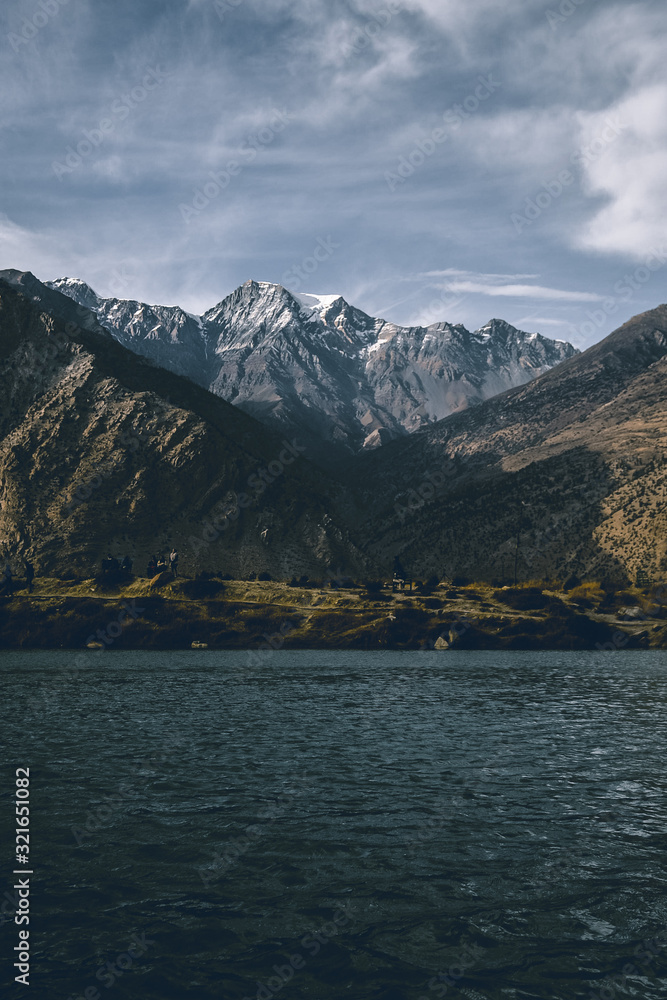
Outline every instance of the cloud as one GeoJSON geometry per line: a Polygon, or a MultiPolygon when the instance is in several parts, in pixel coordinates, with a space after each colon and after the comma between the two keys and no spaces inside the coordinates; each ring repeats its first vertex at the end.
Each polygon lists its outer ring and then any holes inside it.
{"type": "Polygon", "coordinates": [[[562,319],[556,319],[552,317],[545,317],[531,315],[519,318],[516,322],[518,327],[522,329],[526,328],[537,327],[552,326],[560,328],[566,326],[565,325],[562,319]]]}
{"type": "MultiPolygon", "coordinates": [[[[7,45],[0,81],[5,97],[0,115],[5,150],[0,166],[0,238],[4,266],[28,267],[40,276],[79,275],[104,293],[116,291],[114,271],[128,274],[123,294],[148,301],[179,302],[193,312],[204,310],[251,276],[273,282],[309,255],[318,238],[331,237],[342,246],[317,275],[317,289],[339,291],[366,311],[402,323],[429,312],[435,294],[450,289],[440,317],[480,326],[492,295],[502,302],[504,317],[515,324],[529,300],[554,303],[554,323],[582,325],[588,304],[610,293],[625,264],[640,256],[664,231],[666,87],[664,56],[667,10],[663,3],[585,2],[552,31],[544,7],[519,0],[402,0],[230,0],[221,19],[212,0],[172,0],[166,5],[79,2],[65,5],[17,52],[7,45]],[[169,70],[169,79],[146,96],[71,175],[55,178],[51,164],[84,137],[155,63],[169,70]],[[480,74],[501,82],[491,99],[462,121],[393,193],[384,176],[429,136],[450,108],[474,92],[480,74]],[[289,112],[290,122],[187,227],[178,211],[270,121],[275,108],[289,112]],[[566,167],[576,180],[519,236],[509,219],[566,167]],[[630,125],[598,157],[573,164],[570,158],[595,141],[608,116],[619,116],[630,125]],[[609,253],[622,261],[610,274],[609,253]]],[[[13,4],[0,10],[0,34],[20,30],[26,11],[13,4]]],[[[632,301],[634,311],[651,307],[654,287],[632,301]]]]}
{"type": "Polygon", "coordinates": [[[638,259],[644,259],[655,246],[664,246],[666,235],[667,203],[667,84],[657,84],[646,88],[602,114],[587,116],[581,122],[585,145],[591,134],[601,134],[609,120],[621,122],[622,128],[613,146],[600,155],[594,156],[594,147],[590,145],[591,159],[584,162],[583,169],[587,194],[592,197],[602,197],[605,203],[583,227],[577,238],[577,245],[584,249],[616,254],[629,254],[638,259]]]}
{"type": "Polygon", "coordinates": [[[452,276],[461,277],[473,277],[483,279],[490,282],[495,281],[501,283],[508,280],[529,279],[535,279],[540,276],[536,274],[482,274],[454,268],[449,268],[441,271],[430,271],[424,273],[418,277],[448,277],[452,276]]]}
{"type": "Polygon", "coordinates": [[[432,23],[448,35],[458,38],[462,45],[468,40],[473,32],[481,34],[492,32],[495,25],[500,21],[506,22],[525,8],[524,0],[505,0],[501,6],[495,0],[477,0],[473,2],[463,3],[458,0],[410,0],[409,8],[420,12],[432,23]]]}
{"type": "Polygon", "coordinates": [[[604,297],[595,293],[590,293],[558,289],[535,285],[513,284],[505,285],[471,281],[452,281],[447,283],[446,290],[454,293],[473,294],[495,297],[524,298],[544,300],[558,300],[574,302],[595,302],[602,301],[604,297]]]}
{"type": "Polygon", "coordinates": [[[47,273],[62,260],[63,250],[56,235],[43,232],[36,232],[15,223],[3,213],[0,217],[0,269],[32,270],[39,276],[47,273]]]}

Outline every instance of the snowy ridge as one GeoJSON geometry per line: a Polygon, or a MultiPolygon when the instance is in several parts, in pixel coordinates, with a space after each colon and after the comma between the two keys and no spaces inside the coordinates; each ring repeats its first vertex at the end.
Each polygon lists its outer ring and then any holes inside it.
{"type": "Polygon", "coordinates": [[[202,316],[195,316],[175,306],[152,306],[129,300],[99,298],[85,283],[67,277],[49,285],[94,310],[100,322],[125,346],[192,380],[286,433],[299,433],[313,456],[375,447],[530,380],[577,353],[571,345],[519,330],[496,318],[476,332],[443,321],[424,327],[402,327],[371,316],[348,304],[341,295],[293,293],[279,285],[249,280],[202,316]]]}
{"type": "Polygon", "coordinates": [[[327,309],[342,296],[338,295],[293,294],[294,296],[305,308],[321,313],[327,309]]]}

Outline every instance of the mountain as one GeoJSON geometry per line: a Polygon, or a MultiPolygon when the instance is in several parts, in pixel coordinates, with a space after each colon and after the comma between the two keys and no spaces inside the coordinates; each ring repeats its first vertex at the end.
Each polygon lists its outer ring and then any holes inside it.
{"type": "Polygon", "coordinates": [[[95,313],[77,300],[74,296],[68,296],[56,288],[43,283],[30,272],[24,272],[14,269],[0,270],[0,281],[20,291],[25,298],[64,323],[95,333],[106,339],[111,339],[111,333],[99,322],[95,313]]]}
{"type": "MultiPolygon", "coordinates": [[[[149,362],[121,346],[92,311],[26,273],[12,271],[0,279],[0,535],[12,560],[31,555],[40,572],[89,571],[108,552],[131,556],[142,568],[150,553],[178,546],[184,572],[218,569],[240,575],[268,570],[274,577],[324,576],[329,568],[364,576],[388,574],[397,554],[410,574],[422,579],[432,574],[504,581],[571,576],[606,578],[619,584],[638,579],[664,582],[667,575],[667,305],[636,317],[599,344],[526,383],[338,464],[335,478],[308,462],[300,435],[277,435],[250,415],[183,377],[149,362]]],[[[353,370],[363,348],[380,342],[375,321],[337,299],[308,298],[295,314],[294,297],[275,286],[260,295],[245,285],[213,311],[220,343],[233,342],[242,383],[260,388],[264,374],[252,344],[291,345],[290,358],[300,357],[304,374],[297,401],[307,412],[317,382],[308,376],[308,357],[319,357],[323,384],[340,386],[340,368],[353,370]],[[339,359],[336,380],[326,366],[334,339],[349,346],[339,359]],[[258,329],[257,316],[266,314],[267,293],[275,307],[265,330],[258,329]]],[[[515,333],[496,322],[472,338],[514,343],[515,333]]]]}
{"type": "Polygon", "coordinates": [[[201,319],[187,313],[178,307],[153,306],[130,300],[100,297],[84,282],[77,279],[64,278],[53,282],[44,282],[45,286],[67,296],[85,309],[94,313],[99,322],[124,346],[169,370],[189,378],[205,388],[209,387],[210,366],[208,356],[208,338],[204,333],[201,319]]]}
{"type": "Polygon", "coordinates": [[[324,575],[328,566],[352,570],[359,565],[358,552],[335,509],[346,507],[337,485],[303,459],[301,442],[276,436],[248,415],[182,377],[155,366],[124,348],[98,322],[94,314],[27,273],[7,272],[0,279],[0,381],[4,389],[0,406],[0,534],[4,550],[0,555],[16,563],[30,555],[41,574],[70,570],[88,574],[99,570],[99,561],[109,552],[121,558],[128,553],[142,573],[150,554],[178,547],[185,572],[216,568],[239,576],[266,570],[275,576],[324,575]]]}
{"type": "Polygon", "coordinates": [[[363,463],[357,460],[350,478],[361,493],[365,518],[359,525],[369,558],[388,567],[398,552],[419,576],[433,572],[512,580],[516,559],[518,579],[576,575],[627,581],[641,577],[664,583],[667,570],[667,306],[661,306],[631,320],[600,343],[522,387],[516,388],[369,455],[363,463]]]}
{"type": "Polygon", "coordinates": [[[279,285],[249,281],[199,318],[176,307],[151,306],[133,301],[100,298],[86,283],[65,277],[48,285],[95,312],[100,323],[128,348],[196,382],[283,433],[299,433],[311,456],[321,459],[377,447],[513,387],[525,383],[577,353],[570,344],[523,332],[498,319],[472,334],[464,326],[445,323],[406,328],[370,316],[348,304],[342,297],[294,294],[279,285]]]}

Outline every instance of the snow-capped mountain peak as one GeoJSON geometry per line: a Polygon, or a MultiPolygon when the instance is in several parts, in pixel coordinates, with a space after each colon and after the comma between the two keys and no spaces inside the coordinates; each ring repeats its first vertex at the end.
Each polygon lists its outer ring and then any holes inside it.
{"type": "Polygon", "coordinates": [[[73,299],[79,304],[96,312],[101,301],[103,301],[93,289],[87,283],[80,279],[65,277],[54,281],[43,282],[46,286],[62,293],[73,299]]]}
{"type": "Polygon", "coordinates": [[[376,446],[534,378],[577,352],[571,345],[520,331],[504,321],[495,318],[473,334],[460,324],[435,323],[427,327],[401,327],[351,306],[341,295],[292,292],[278,284],[249,280],[199,317],[175,307],[151,306],[135,301],[99,298],[84,282],[62,278],[50,285],[93,310],[101,323],[125,346],[190,379],[284,432],[298,435],[313,457],[321,459],[330,451],[353,450],[376,446]]]}

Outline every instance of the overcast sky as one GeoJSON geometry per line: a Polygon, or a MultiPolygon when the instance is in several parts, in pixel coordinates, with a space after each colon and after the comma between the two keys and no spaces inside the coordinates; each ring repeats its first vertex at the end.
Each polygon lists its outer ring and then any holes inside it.
{"type": "Polygon", "coordinates": [[[494,317],[587,347],[636,313],[667,300],[667,6],[663,0],[501,0],[166,0],[6,0],[1,11],[3,148],[0,170],[0,266],[32,270],[40,279],[80,276],[101,293],[204,311],[250,277],[307,292],[340,294],[369,313],[400,323],[461,322],[474,329],[494,317]]]}

